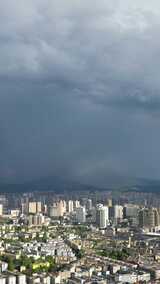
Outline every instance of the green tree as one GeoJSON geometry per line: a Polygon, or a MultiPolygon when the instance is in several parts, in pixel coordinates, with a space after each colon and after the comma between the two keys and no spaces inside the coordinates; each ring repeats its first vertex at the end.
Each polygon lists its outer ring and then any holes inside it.
{"type": "Polygon", "coordinates": [[[15,267],[14,265],[13,258],[9,257],[8,258],[8,270],[10,271],[14,271],[15,267]]]}

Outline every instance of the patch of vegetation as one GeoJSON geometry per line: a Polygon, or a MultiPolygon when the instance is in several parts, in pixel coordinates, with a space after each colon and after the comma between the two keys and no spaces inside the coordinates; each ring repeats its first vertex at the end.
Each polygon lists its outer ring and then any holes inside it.
{"type": "Polygon", "coordinates": [[[123,248],[122,250],[113,250],[109,251],[105,250],[96,252],[98,253],[98,255],[111,258],[117,260],[126,260],[129,256],[130,255],[127,249],[123,248]]]}

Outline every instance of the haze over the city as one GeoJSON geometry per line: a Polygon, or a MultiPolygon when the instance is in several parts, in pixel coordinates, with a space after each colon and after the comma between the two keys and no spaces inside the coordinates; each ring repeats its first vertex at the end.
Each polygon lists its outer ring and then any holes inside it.
{"type": "Polygon", "coordinates": [[[68,0],[33,0],[0,0],[0,180],[17,181],[29,180],[54,175],[73,180],[77,180],[84,183],[103,186],[107,185],[108,177],[143,177],[153,179],[159,179],[159,173],[160,157],[159,153],[160,143],[160,82],[159,78],[160,60],[160,1],[156,0],[99,0],[68,0]]]}

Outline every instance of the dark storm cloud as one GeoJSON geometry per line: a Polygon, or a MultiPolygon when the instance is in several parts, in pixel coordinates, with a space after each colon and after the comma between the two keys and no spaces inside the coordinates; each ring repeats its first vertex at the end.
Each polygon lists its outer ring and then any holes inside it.
{"type": "Polygon", "coordinates": [[[99,97],[103,96],[106,100],[111,100],[115,101],[115,97],[123,96],[123,89],[125,93],[123,99],[130,97],[138,103],[142,104],[145,95],[144,92],[145,88],[151,97],[150,91],[154,95],[156,101],[156,95],[159,90],[159,79],[158,75],[159,67],[159,53],[160,45],[157,39],[159,35],[159,15],[158,10],[160,7],[158,1],[153,1],[151,5],[148,1],[113,1],[109,4],[106,0],[99,3],[95,0],[84,3],[81,1],[62,1],[60,4],[59,1],[20,1],[14,0],[12,1],[1,1],[0,8],[1,23],[0,28],[0,40],[1,62],[0,75],[11,79],[17,77],[25,80],[29,79],[37,81],[41,81],[51,82],[62,87],[67,85],[71,92],[75,88],[91,98],[95,96],[99,97]],[[136,95],[136,88],[141,94],[136,95]]]}
{"type": "Polygon", "coordinates": [[[160,64],[160,42],[159,38],[160,22],[160,4],[158,0],[149,1],[129,0],[90,0],[86,1],[30,0],[0,0],[0,128],[2,137],[0,141],[1,156],[0,165],[0,176],[26,177],[50,174],[54,173],[96,182],[104,181],[107,173],[114,172],[120,175],[145,176],[158,177],[158,166],[160,161],[157,156],[160,136],[157,130],[159,126],[160,94],[159,68],[160,64]]]}

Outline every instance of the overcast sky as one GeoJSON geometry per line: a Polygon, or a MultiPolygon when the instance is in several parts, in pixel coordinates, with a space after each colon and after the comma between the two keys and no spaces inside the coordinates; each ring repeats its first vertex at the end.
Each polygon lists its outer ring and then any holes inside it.
{"type": "Polygon", "coordinates": [[[18,180],[35,178],[50,175],[57,175],[93,184],[107,185],[108,175],[155,178],[160,178],[160,48],[160,0],[154,0],[37,0],[0,0],[0,178],[14,179],[18,180]]]}

